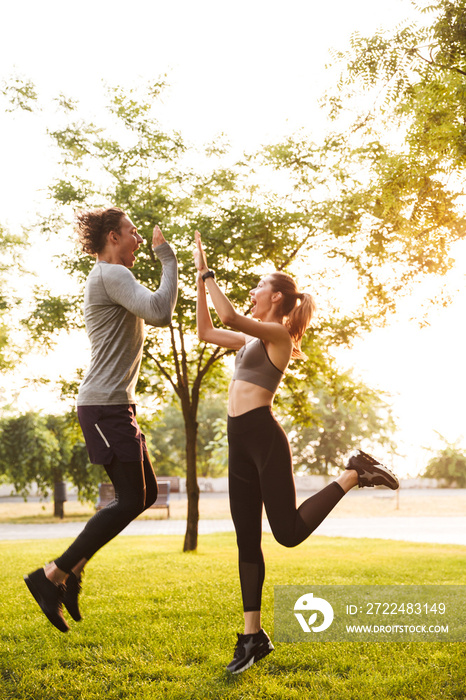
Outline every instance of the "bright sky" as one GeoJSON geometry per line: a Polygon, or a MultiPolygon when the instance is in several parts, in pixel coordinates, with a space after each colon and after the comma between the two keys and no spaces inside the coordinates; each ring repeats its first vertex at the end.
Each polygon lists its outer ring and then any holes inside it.
{"type": "MultiPolygon", "coordinates": [[[[184,138],[199,145],[224,132],[239,152],[282,137],[300,127],[319,130],[324,127],[316,102],[333,77],[325,68],[331,47],[345,48],[352,32],[370,33],[380,26],[391,27],[414,12],[408,0],[326,0],[234,0],[172,0],[168,2],[88,0],[72,4],[57,0],[19,0],[1,5],[0,80],[15,72],[34,81],[43,97],[50,98],[62,93],[80,100],[92,113],[95,102],[100,100],[102,81],[130,86],[140,78],[154,78],[166,73],[169,86],[160,116],[165,126],[180,130],[184,138]]],[[[394,408],[400,422],[400,451],[408,456],[398,467],[401,473],[414,473],[423,466],[424,454],[419,446],[436,445],[435,429],[452,441],[463,435],[465,380],[462,355],[465,296],[458,294],[450,309],[433,311],[430,327],[421,331],[408,318],[417,311],[406,302],[390,328],[375,333],[338,358],[346,366],[352,365],[366,381],[394,394],[394,408]]],[[[42,134],[47,115],[35,120],[26,115],[0,116],[0,152],[2,156],[0,199],[0,221],[17,232],[19,225],[32,222],[53,176],[53,156],[42,134]]],[[[463,266],[449,278],[450,287],[464,286],[463,266]]],[[[73,364],[73,343],[60,352],[73,364]]],[[[28,406],[37,401],[28,395],[28,406]]],[[[460,250],[462,264],[466,255],[460,250]]]]}

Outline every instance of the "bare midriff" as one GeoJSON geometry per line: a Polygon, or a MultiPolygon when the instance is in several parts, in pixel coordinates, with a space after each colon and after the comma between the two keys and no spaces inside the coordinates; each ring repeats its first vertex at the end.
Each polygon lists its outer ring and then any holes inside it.
{"type": "Polygon", "coordinates": [[[274,395],[272,392],[257,385],[241,380],[234,380],[230,383],[229,392],[229,397],[228,412],[231,417],[239,416],[247,412],[263,406],[271,406],[273,401],[274,395]]]}

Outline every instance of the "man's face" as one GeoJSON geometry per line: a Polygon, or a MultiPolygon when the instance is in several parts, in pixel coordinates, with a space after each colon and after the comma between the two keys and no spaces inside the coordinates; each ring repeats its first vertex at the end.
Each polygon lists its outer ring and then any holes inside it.
{"type": "Polygon", "coordinates": [[[143,240],[141,236],[139,235],[135,226],[131,220],[126,214],[121,218],[120,231],[117,235],[116,248],[117,257],[119,258],[118,262],[128,268],[132,268],[136,259],[134,253],[139,247],[143,240]]]}

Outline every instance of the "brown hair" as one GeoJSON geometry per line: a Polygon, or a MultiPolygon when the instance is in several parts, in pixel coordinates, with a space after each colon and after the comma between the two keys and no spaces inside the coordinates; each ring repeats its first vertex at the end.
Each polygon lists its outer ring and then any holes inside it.
{"type": "Polygon", "coordinates": [[[76,212],[76,229],[80,243],[84,252],[94,256],[102,251],[106,244],[106,240],[107,236],[110,231],[120,232],[121,220],[125,213],[123,210],[117,207],[112,207],[106,209],[102,208],[86,211],[76,212]]]}
{"type": "Polygon", "coordinates": [[[293,278],[282,272],[275,272],[269,275],[272,288],[276,292],[281,292],[283,299],[281,309],[286,318],[284,324],[290,334],[293,344],[292,358],[306,358],[306,356],[301,350],[301,340],[316,310],[316,304],[311,294],[299,292],[296,284],[293,278]]]}

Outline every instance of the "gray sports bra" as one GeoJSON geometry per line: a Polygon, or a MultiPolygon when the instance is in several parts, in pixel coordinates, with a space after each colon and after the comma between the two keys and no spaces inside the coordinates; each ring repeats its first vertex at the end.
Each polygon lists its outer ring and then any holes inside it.
{"type": "Polygon", "coordinates": [[[233,380],[242,380],[262,387],[274,393],[275,393],[284,374],[273,364],[268,355],[263,341],[258,338],[245,344],[238,352],[235,359],[235,368],[233,376],[233,380]]]}

